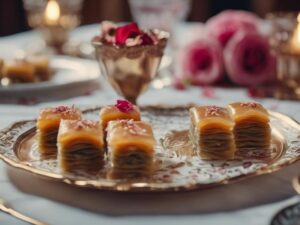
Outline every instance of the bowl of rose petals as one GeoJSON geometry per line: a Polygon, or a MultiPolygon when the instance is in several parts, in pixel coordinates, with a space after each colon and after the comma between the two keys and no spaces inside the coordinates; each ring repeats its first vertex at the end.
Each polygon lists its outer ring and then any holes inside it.
{"type": "Polygon", "coordinates": [[[136,23],[132,23],[120,26],[118,26],[112,22],[104,21],[101,25],[101,33],[92,39],[92,43],[95,48],[96,56],[100,66],[100,70],[118,94],[135,104],[137,97],[147,89],[150,83],[156,75],[169,37],[169,33],[155,29],[146,31],[139,28],[136,23]]]}

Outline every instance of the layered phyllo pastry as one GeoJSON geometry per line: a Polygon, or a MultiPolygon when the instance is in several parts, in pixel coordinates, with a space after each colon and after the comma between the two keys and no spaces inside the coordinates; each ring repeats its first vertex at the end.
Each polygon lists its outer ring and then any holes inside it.
{"type": "Polygon", "coordinates": [[[42,81],[48,80],[50,79],[52,74],[51,71],[49,63],[49,58],[45,56],[31,56],[26,59],[35,69],[35,74],[38,79],[42,81]]]}
{"type": "Polygon", "coordinates": [[[39,150],[42,156],[56,155],[57,151],[57,138],[59,126],[61,120],[81,120],[81,111],[74,107],[62,106],[57,107],[41,109],[37,122],[37,134],[38,140],[39,150]]]}
{"type": "Polygon", "coordinates": [[[151,168],[152,164],[154,151],[155,141],[151,125],[148,123],[142,121],[126,120],[117,120],[109,122],[107,129],[107,140],[109,155],[113,168],[118,169],[126,169],[130,170],[139,169],[147,170],[151,168]]]}
{"type": "Polygon", "coordinates": [[[233,126],[233,122],[230,117],[227,109],[215,106],[201,106],[199,107],[194,107],[190,109],[190,117],[191,121],[190,132],[190,138],[193,144],[194,148],[199,156],[204,159],[233,159],[234,157],[235,148],[234,143],[232,131],[233,126]]]}
{"type": "Polygon", "coordinates": [[[131,119],[137,121],[141,120],[141,117],[139,108],[128,101],[126,100],[117,100],[117,103],[114,105],[103,107],[100,111],[100,122],[104,129],[105,129],[110,121],[117,120],[129,120],[131,119]]]}
{"type": "Polygon", "coordinates": [[[35,80],[35,67],[30,63],[24,60],[13,60],[11,61],[6,61],[3,66],[2,71],[3,78],[7,78],[8,79],[12,82],[34,82],[35,80]]]}
{"type": "Polygon", "coordinates": [[[67,172],[77,171],[81,170],[88,171],[94,171],[99,169],[103,166],[104,152],[103,130],[101,126],[98,121],[84,120],[61,120],[58,136],[58,160],[61,170],[67,172]]]}
{"type": "Polygon", "coordinates": [[[235,123],[233,131],[234,132],[236,148],[237,148],[237,155],[242,155],[246,154],[250,150],[259,150],[262,154],[267,156],[270,152],[271,129],[269,123],[269,116],[267,111],[261,104],[253,102],[241,103],[242,102],[231,103],[228,107],[230,114],[232,118],[235,123]]]}

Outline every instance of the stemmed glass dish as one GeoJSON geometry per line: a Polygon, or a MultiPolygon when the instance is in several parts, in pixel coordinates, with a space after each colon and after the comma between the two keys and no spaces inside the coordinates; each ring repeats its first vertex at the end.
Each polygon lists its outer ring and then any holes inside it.
{"type": "Polygon", "coordinates": [[[93,46],[95,47],[96,57],[99,63],[101,71],[106,78],[117,93],[125,98],[135,104],[137,99],[148,87],[150,83],[156,75],[169,37],[169,33],[157,30],[155,30],[156,35],[160,37],[157,44],[153,45],[122,46],[107,44],[98,41],[94,38],[92,42],[93,46]]]}

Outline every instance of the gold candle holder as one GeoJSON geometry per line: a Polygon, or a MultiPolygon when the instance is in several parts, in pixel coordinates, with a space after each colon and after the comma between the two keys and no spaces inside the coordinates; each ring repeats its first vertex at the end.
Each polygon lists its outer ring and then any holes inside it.
{"type": "Polygon", "coordinates": [[[28,22],[30,26],[40,32],[47,46],[55,50],[61,54],[63,47],[68,40],[69,32],[80,24],[81,19],[80,14],[82,4],[83,0],[71,0],[73,1],[65,0],[23,0],[25,9],[26,9],[28,22]]]}
{"type": "Polygon", "coordinates": [[[277,89],[274,96],[280,99],[289,99],[300,100],[300,54],[294,54],[290,52],[285,51],[281,51],[276,55],[278,55],[277,62],[277,80],[278,82],[277,89]]]}
{"type": "Polygon", "coordinates": [[[276,88],[273,95],[277,98],[282,99],[300,100],[300,13],[292,12],[284,13],[280,12],[270,14],[266,17],[271,21],[272,29],[272,34],[270,39],[270,43],[277,56],[277,79],[276,88]]]}

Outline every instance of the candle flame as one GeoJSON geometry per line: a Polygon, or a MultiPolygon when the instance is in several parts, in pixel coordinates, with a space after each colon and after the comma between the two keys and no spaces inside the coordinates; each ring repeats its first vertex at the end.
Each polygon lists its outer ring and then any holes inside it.
{"type": "Polygon", "coordinates": [[[49,0],[46,7],[45,12],[45,18],[46,22],[52,25],[57,24],[59,20],[60,14],[60,9],[59,5],[56,0],[49,0]]]}

